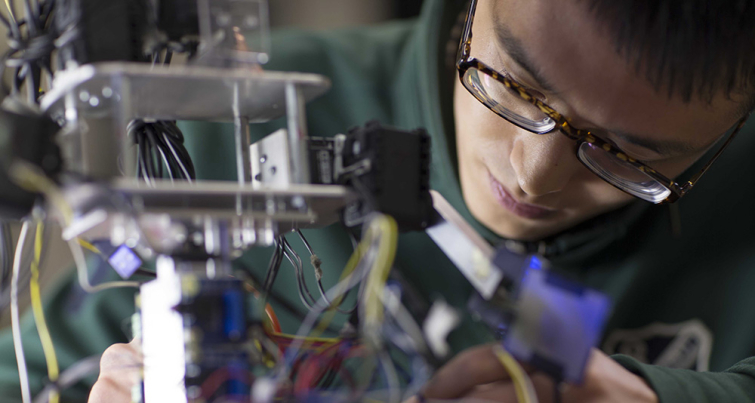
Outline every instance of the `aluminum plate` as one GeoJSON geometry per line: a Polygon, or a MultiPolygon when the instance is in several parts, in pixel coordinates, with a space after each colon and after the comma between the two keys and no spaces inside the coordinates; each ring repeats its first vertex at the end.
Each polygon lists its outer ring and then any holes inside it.
{"type": "Polygon", "coordinates": [[[264,122],[281,117],[286,114],[286,87],[293,84],[300,91],[306,101],[310,101],[325,93],[330,87],[330,81],[326,77],[313,74],[273,72],[248,69],[228,69],[194,66],[153,67],[149,64],[135,63],[99,63],[58,72],[55,77],[52,90],[42,99],[41,108],[56,117],[64,117],[67,101],[75,105],[79,114],[100,116],[109,114],[125,120],[140,118],[163,120],[178,120],[233,121],[234,116],[247,116],[252,123],[264,122]]]}

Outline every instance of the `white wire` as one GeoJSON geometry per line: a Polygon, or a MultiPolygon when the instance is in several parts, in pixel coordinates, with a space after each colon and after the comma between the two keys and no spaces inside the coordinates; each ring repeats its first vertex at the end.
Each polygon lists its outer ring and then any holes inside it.
{"type": "Polygon", "coordinates": [[[49,393],[54,390],[62,391],[72,386],[89,375],[96,374],[100,367],[100,363],[101,355],[96,355],[84,359],[74,364],[60,374],[59,381],[55,384],[48,384],[37,396],[34,400],[34,403],[49,403],[49,393]]]}
{"type": "Polygon", "coordinates": [[[31,395],[25,357],[23,349],[23,345],[20,328],[20,324],[18,300],[18,280],[25,241],[29,227],[29,221],[25,221],[22,227],[16,248],[14,259],[11,287],[11,317],[12,333],[16,358],[18,369],[23,403],[31,403],[31,395]]]}
{"type": "Polygon", "coordinates": [[[401,394],[398,376],[393,362],[387,352],[381,352],[379,355],[379,359],[385,373],[389,399],[388,402],[393,403],[401,403],[401,394]]]}
{"type": "Polygon", "coordinates": [[[68,241],[69,246],[71,250],[77,270],[78,278],[79,283],[82,289],[88,293],[95,293],[109,289],[120,288],[140,288],[140,282],[121,281],[117,281],[105,283],[94,286],[89,282],[87,264],[84,252],[81,246],[78,242],[78,239],[75,238],[68,241]]]}

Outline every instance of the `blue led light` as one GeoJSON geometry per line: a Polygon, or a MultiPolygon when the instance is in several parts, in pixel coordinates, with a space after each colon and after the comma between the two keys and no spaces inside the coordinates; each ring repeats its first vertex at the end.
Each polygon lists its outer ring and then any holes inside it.
{"type": "Polygon", "coordinates": [[[529,264],[529,269],[537,270],[541,270],[543,267],[543,263],[541,259],[536,256],[531,256],[531,258],[529,264]]]}
{"type": "Polygon", "coordinates": [[[121,245],[109,258],[108,261],[117,273],[124,279],[130,278],[142,265],[141,259],[129,248],[125,245],[121,245]]]}

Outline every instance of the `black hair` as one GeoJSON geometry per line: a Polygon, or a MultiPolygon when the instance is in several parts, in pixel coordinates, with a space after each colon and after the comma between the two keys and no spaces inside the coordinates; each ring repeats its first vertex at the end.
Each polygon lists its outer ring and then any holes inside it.
{"type": "Polygon", "coordinates": [[[730,98],[734,95],[744,97],[743,110],[750,111],[755,104],[755,1],[751,0],[587,0],[591,11],[608,32],[619,52],[660,91],[667,91],[669,97],[680,96],[686,103],[695,98],[710,102],[716,94],[722,93],[730,98]]]}

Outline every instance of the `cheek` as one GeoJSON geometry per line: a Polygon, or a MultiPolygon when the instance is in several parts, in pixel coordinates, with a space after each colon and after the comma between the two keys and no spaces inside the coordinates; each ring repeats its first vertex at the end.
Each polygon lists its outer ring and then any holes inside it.
{"type": "Polygon", "coordinates": [[[516,130],[508,123],[493,113],[477,100],[457,81],[454,97],[457,148],[460,170],[468,169],[475,165],[486,163],[494,164],[498,168],[504,168],[500,165],[507,166],[516,130]]]}

